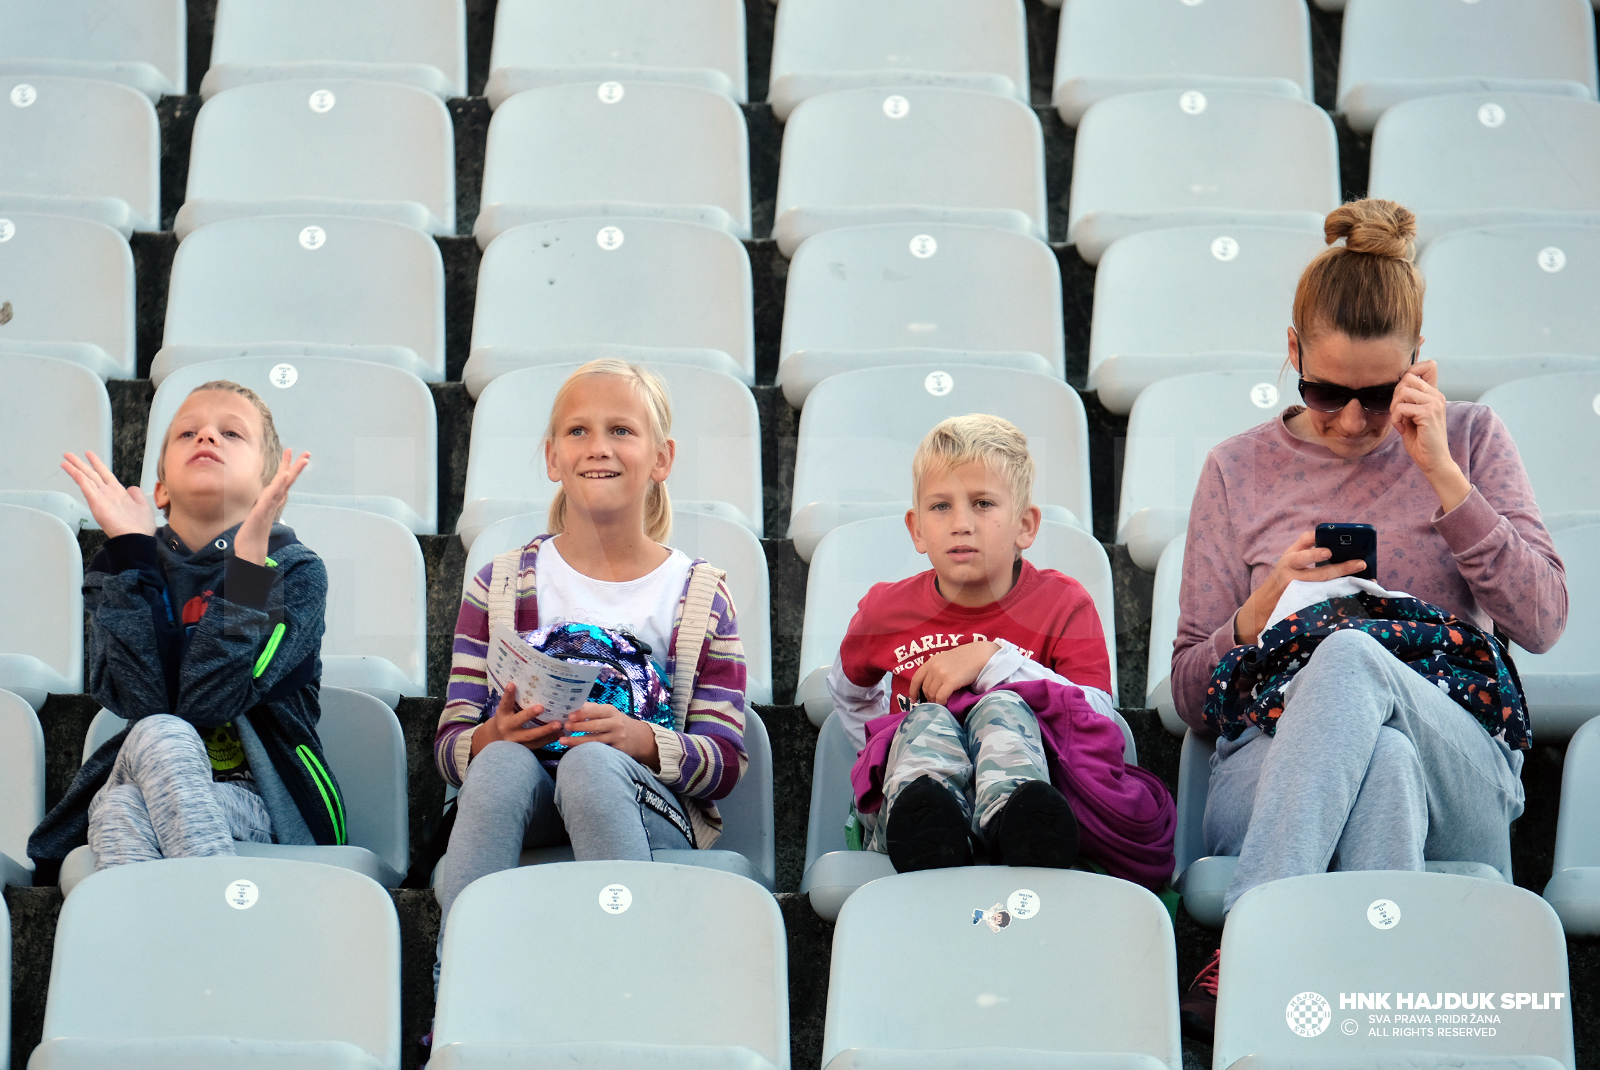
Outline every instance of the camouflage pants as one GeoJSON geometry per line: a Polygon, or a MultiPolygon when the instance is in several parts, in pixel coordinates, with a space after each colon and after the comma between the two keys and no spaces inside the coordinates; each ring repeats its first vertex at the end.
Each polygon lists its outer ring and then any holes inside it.
{"type": "Polygon", "coordinates": [[[1049,780],[1048,766],[1037,721],[1032,709],[1012,691],[991,692],[966,714],[964,726],[944,706],[926,702],[914,706],[896,730],[887,758],[883,790],[884,802],[877,814],[860,815],[865,832],[864,847],[869,850],[887,853],[886,822],[900,791],[920,776],[928,776],[947,785],[961,800],[973,831],[980,837],[1016,787],[1026,780],[1049,780]]]}

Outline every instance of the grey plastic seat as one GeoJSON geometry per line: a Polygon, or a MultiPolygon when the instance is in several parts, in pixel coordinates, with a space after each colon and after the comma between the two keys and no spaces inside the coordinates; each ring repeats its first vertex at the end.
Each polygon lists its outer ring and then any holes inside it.
{"type": "MultiPolygon", "coordinates": [[[[321,716],[316,730],[328,763],[338,783],[343,798],[347,844],[341,846],[234,843],[238,857],[294,860],[332,866],[359,873],[385,887],[396,887],[407,873],[410,849],[406,743],[394,711],[373,695],[324,683],[320,693],[321,716]]],[[[61,865],[59,881],[63,896],[70,896],[95,870],[96,856],[86,844],[72,850],[61,865]]],[[[83,761],[128,726],[128,721],[102,708],[91,722],[85,736],[83,761]]]]}
{"type": "Polygon", "coordinates": [[[1423,1068],[1472,1067],[1484,1070],[1574,1070],[1573,1019],[1566,944],[1555,912],[1532,892],[1503,883],[1449,874],[1377,871],[1292,877],[1258,887],[1241,898],[1224,931],[1213,1062],[1216,1069],[1317,1064],[1353,1068],[1408,1067],[1423,1068]],[[1445,1014],[1410,1010],[1449,991],[1443,994],[1445,1014]],[[1394,996],[1395,1014],[1360,1004],[1394,996]],[[1494,919],[1494,933],[1478,935],[1489,918],[1494,919]],[[1485,995],[1495,1001],[1486,1015],[1480,1000],[1485,995]],[[1451,1012],[1451,996],[1463,1006],[1451,1012]],[[1472,987],[1496,992],[1460,991],[1472,987]]]}
{"type": "MultiPolygon", "coordinates": [[[[878,852],[849,849],[845,833],[853,792],[849,776],[857,756],[857,749],[836,713],[828,716],[821,727],[815,751],[807,838],[806,865],[800,888],[820,918],[833,923],[845,901],[861,886],[895,872],[887,855],[878,852]]],[[[1125,739],[1124,760],[1133,765],[1138,761],[1131,729],[1119,713],[1112,711],[1125,739]]]]}
{"type": "MultiPolygon", "coordinates": [[[[672,533],[667,542],[694,558],[703,558],[727,573],[726,582],[735,607],[747,670],[746,701],[768,705],[772,702],[770,584],[768,564],[760,542],[746,525],[707,513],[681,510],[674,512],[672,533]]],[[[547,514],[541,511],[506,517],[486,527],[468,547],[463,583],[468,585],[479,570],[499,554],[525,545],[534,537],[548,531],[547,514]]]]}
{"type": "Polygon", "coordinates": [[[493,108],[521,90],[568,82],[645,81],[693,85],[722,94],[741,104],[747,101],[746,25],[744,5],[737,0],[681,0],[667,8],[647,0],[593,0],[579,5],[555,0],[504,0],[496,5],[494,35],[485,94],[493,108]]]}
{"type": "Polygon", "coordinates": [[[44,1041],[29,1061],[34,1070],[224,1066],[253,1070],[292,1064],[358,1070],[397,1070],[401,1060],[400,927],[390,894],[366,877],[330,866],[279,858],[203,857],[113,867],[86,880],[61,908],[43,1028],[44,1041]],[[239,961],[251,962],[247,999],[240,988],[239,961]]]}
{"type": "Polygon", "coordinates": [[[840,89],[936,87],[981,91],[1029,104],[1027,18],[1021,0],[895,0],[864,5],[844,0],[785,0],[775,20],[768,100],[776,117],[784,122],[802,101],[840,89]]]}
{"type": "Polygon", "coordinates": [[[827,230],[800,246],[789,266],[777,379],[791,405],[799,408],[813,388],[830,375],[865,367],[915,364],[930,370],[947,363],[994,366],[1064,377],[1064,352],[1060,265],[1050,248],[1033,236],[1000,229],[952,224],[884,223],[827,230]]]}
{"type": "Polygon", "coordinates": [[[363,509],[393,518],[418,534],[434,534],[437,526],[437,430],[433,398],[427,386],[413,374],[389,366],[345,358],[298,356],[285,358],[243,357],[191,364],[170,372],[157,390],[151,405],[141,484],[148,498],[153,492],[160,449],[171,420],[191,390],[208,381],[222,378],[246,385],[263,398],[272,411],[282,444],[296,452],[310,451],[314,460],[291,489],[289,502],[363,509]]]}
{"type": "Polygon", "coordinates": [[[1600,806],[1600,731],[1600,722],[1588,721],[1574,733],[1565,753],[1553,861],[1553,875],[1542,894],[1560,918],[1565,932],[1574,937],[1600,935],[1600,837],[1593,818],[1600,806]]]}
{"type": "Polygon", "coordinates": [[[1535,224],[1511,224],[1456,231],[1430,244],[1418,263],[1428,283],[1425,301],[1426,353],[1439,361],[1439,388],[1453,399],[1471,400],[1512,380],[1564,371],[1600,370],[1600,311],[1592,297],[1600,290],[1600,226],[1554,226],[1535,224]]]}
{"type": "Polygon", "coordinates": [[[1117,543],[1127,545],[1134,563],[1152,572],[1167,544],[1184,533],[1195,488],[1210,449],[1227,438],[1270,420],[1295,401],[1293,382],[1274,367],[1265,365],[1257,369],[1194,373],[1162,380],[1147,387],[1133,404],[1128,421],[1117,526],[1117,543]]]}
{"type": "Polygon", "coordinates": [[[487,135],[480,212],[472,230],[482,248],[507,229],[525,223],[587,216],[640,217],[698,223],[724,230],[743,241],[752,238],[748,133],[742,111],[728,96],[692,85],[613,80],[549,86],[522,91],[496,108],[487,135]]]}
{"type": "Polygon", "coordinates": [[[1372,138],[1369,196],[1399,201],[1416,213],[1419,248],[1446,232],[1500,223],[1600,224],[1600,103],[1545,94],[1479,91],[1417,98],[1391,107],[1380,120],[1372,138]]]}
{"type": "Polygon", "coordinates": [[[773,236],[784,256],[792,256],[804,240],[827,229],[874,223],[958,223],[998,227],[1046,240],[1048,227],[1042,131],[1034,111],[1014,99],[972,90],[909,86],[903,89],[843,89],[811,98],[790,117],[784,132],[773,236]]]}
{"type": "Polygon", "coordinates": [[[49,694],[75,695],[83,692],[83,559],[74,530],[59,518],[45,511],[0,503],[0,584],[12,606],[27,607],[26,612],[0,613],[0,688],[20,696],[37,712],[49,694]]]}
{"type": "Polygon", "coordinates": [[[321,654],[323,685],[363,691],[396,708],[402,696],[427,696],[427,582],[425,561],[417,538],[404,524],[368,511],[294,503],[285,509],[282,522],[293,528],[300,541],[320,555],[329,576],[321,654]]]}
{"type": "Polygon", "coordinates": [[[1065,124],[1076,125],[1090,106],[1110,96],[1137,91],[1229,88],[1306,100],[1312,100],[1310,20],[1303,0],[1256,0],[1227,4],[1187,3],[1176,5],[1160,0],[1086,0],[1065,5],[1060,19],[1052,101],[1065,124]]]}
{"type": "MultiPolygon", "coordinates": [[[[759,417],[751,390],[729,375],[689,365],[661,364],[649,367],[664,382],[671,396],[676,459],[667,487],[675,509],[704,511],[744,525],[760,538],[763,533],[763,492],[759,417]]],[[[474,414],[464,493],[465,502],[456,531],[468,548],[485,528],[503,517],[546,510],[559,485],[549,480],[542,447],[552,405],[560,386],[579,365],[563,364],[529,368],[499,376],[480,394],[474,414]]]]}
{"type": "MultiPolygon", "coordinates": [[[[1567,626],[1560,640],[1547,652],[1536,655],[1513,644],[1513,654],[1535,730],[1544,738],[1568,736],[1600,713],[1600,672],[1596,669],[1595,652],[1600,649],[1600,517],[1590,516],[1590,523],[1552,532],[1552,538],[1566,570],[1569,599],[1567,626]]],[[[1595,479],[1594,466],[1580,459],[1573,476],[1588,483],[1587,489],[1592,495],[1595,479]]],[[[1582,447],[1574,438],[1568,445],[1575,450],[1582,447]]]]}
{"type": "Polygon", "coordinates": [[[199,88],[204,99],[235,86],[282,79],[366,79],[410,85],[443,98],[466,96],[466,21],[464,0],[341,0],[336,4],[319,0],[218,0],[209,68],[199,88]]]}
{"type": "Polygon", "coordinates": [[[1304,230],[1248,226],[1200,226],[1142,231],[1117,240],[1105,252],[1096,271],[1089,349],[1088,386],[1110,412],[1127,413],[1144,387],[1173,376],[1208,371],[1260,368],[1283,360],[1286,353],[1286,327],[1297,281],[1304,268],[1325,246],[1322,235],[1304,230]]]}
{"type": "Polygon", "coordinates": [[[1490,91],[1537,92],[1594,101],[1597,87],[1594,12],[1587,0],[1473,0],[1350,0],[1343,17],[1336,106],[1356,132],[1370,132],[1386,109],[1403,101],[1434,94],[1490,91]]]}
{"type": "MultiPolygon", "coordinates": [[[[1215,743],[1187,730],[1180,749],[1179,788],[1176,798],[1178,817],[1174,843],[1176,866],[1172,885],[1180,892],[1185,910],[1200,924],[1212,929],[1223,928],[1225,919],[1230,922],[1225,931],[1231,931],[1233,914],[1224,914],[1224,897],[1238,864],[1238,857],[1205,854],[1204,818],[1215,743]]],[[[1510,874],[1503,874],[1485,863],[1439,860],[1428,860],[1425,864],[1428,874],[1449,874],[1490,883],[1511,884],[1510,874]]],[[[1402,877],[1411,875],[1402,871],[1361,874],[1338,874],[1344,876],[1402,877]]],[[[1237,910],[1245,901],[1242,896],[1235,906],[1237,910]]],[[[1285,883],[1279,880],[1266,888],[1285,883]]]]}
{"type": "Polygon", "coordinates": [[[1600,448],[1600,370],[1519,379],[1494,388],[1483,395],[1479,402],[1493,409],[1509,429],[1532,485],[1544,525],[1552,531],[1600,523],[1600,477],[1588,461],[1600,448]]]}
{"type": "Polygon", "coordinates": [[[601,357],[697,365],[731,375],[747,385],[754,383],[753,303],[750,259],[742,243],[724,230],[668,219],[587,217],[526,224],[506,231],[488,245],[479,266],[471,350],[462,376],[473,398],[497,375],[534,365],[580,363],[601,357]]]}
{"type": "Polygon", "coordinates": [[[200,228],[181,244],[173,260],[162,348],[155,356],[149,375],[158,386],[174,368],[202,361],[256,355],[290,358],[304,356],[344,357],[391,365],[432,383],[445,378],[444,272],[439,247],[431,237],[411,227],[379,219],[350,216],[276,215],[228,219],[200,228]]]}
{"type": "MultiPolygon", "coordinates": [[[[8,691],[0,690],[0,885],[31,886],[34,866],[26,851],[27,839],[45,814],[45,744],[41,725],[32,706],[22,698],[8,691]]],[[[0,1044],[6,1040],[4,1019],[0,1016],[0,1044]]]]}
{"type": "Polygon", "coordinates": [[[1186,540],[1185,533],[1179,533],[1161,553],[1155,569],[1151,607],[1151,616],[1145,707],[1156,709],[1165,728],[1174,735],[1183,736],[1188,728],[1176,712],[1170,680],[1173,651],[1181,617],[1179,600],[1186,540]]]}
{"type": "Polygon", "coordinates": [[[70,451],[80,455],[91,449],[108,464],[112,461],[112,413],[105,385],[86,367],[66,360],[15,353],[0,353],[0,383],[15,405],[0,428],[0,503],[39,509],[60,518],[74,531],[81,527],[98,528],[80,490],[61,467],[63,454],[70,451]]]}
{"type": "Polygon", "coordinates": [[[831,376],[812,391],[800,420],[789,535],[802,559],[810,562],[821,538],[838,526],[869,517],[892,516],[899,520],[912,505],[911,461],[918,444],[941,420],[977,411],[1007,418],[1027,436],[1029,449],[1037,468],[1032,497],[1048,521],[1088,528],[1092,521],[1086,414],[1078,394],[1062,380],[1033,372],[950,363],[935,369],[907,365],[860,369],[831,376]]]}
{"type": "Polygon", "coordinates": [[[0,211],[0,288],[10,317],[0,338],[0,367],[8,354],[23,353],[74,361],[102,378],[135,378],[135,282],[133,257],[128,244],[112,227],[92,220],[69,216],[0,211]]]}
{"type": "MultiPolygon", "coordinates": [[[[12,953],[11,942],[11,923],[8,907],[3,896],[0,896],[0,985],[6,990],[10,990],[12,953]]],[[[10,1063],[11,1034],[9,1001],[4,1001],[0,1006],[0,1070],[8,1070],[10,1063]]]]}
{"type": "Polygon", "coordinates": [[[732,875],[694,867],[633,861],[593,861],[512,869],[492,874],[469,885],[455,902],[445,937],[430,1068],[450,1070],[488,1066],[704,1067],[713,1070],[788,1070],[790,1054],[785,930],[776,900],[759,885],[732,875]],[[640,951],[687,969],[716,995],[716,1014],[685,1013],[684,1001],[642,981],[640,951]],[[576,991],[608,994],[604,1000],[578,1000],[558,1014],[529,1015],[526,1004],[528,963],[561,962],[561,978],[576,991]],[[537,913],[560,924],[505,924],[506,903],[538,904],[537,913]]]}
{"type": "MultiPolygon", "coordinates": [[[[825,681],[859,602],[874,583],[896,581],[924,572],[930,567],[926,556],[916,552],[899,514],[857,521],[834,529],[819,543],[810,563],[795,701],[805,705],[811,723],[821,726],[834,708],[825,681]]],[[[1100,543],[1080,527],[1045,520],[1033,545],[1022,555],[1039,568],[1055,569],[1078,580],[1090,593],[1106,634],[1113,704],[1117,703],[1116,619],[1109,559],[1100,543]]]]}
{"type": "Polygon", "coordinates": [[[134,231],[160,230],[160,137],[157,117],[151,101],[139,91],[117,83],[86,78],[31,74],[0,79],[7,100],[0,104],[0,143],[7,147],[0,155],[0,217],[20,213],[74,216],[106,224],[127,237],[134,231]]]}
{"type": "Polygon", "coordinates": [[[1179,1027],[1175,944],[1171,919],[1155,894],[1128,881],[1078,871],[978,866],[910,873],[871,883],[844,904],[834,936],[822,1057],[824,1070],[984,1067],[1026,1068],[1067,1067],[1103,1070],[1179,1070],[1184,1061],[1179,1027]],[[993,905],[1007,912],[1009,924],[997,930],[980,922],[993,905]]]}
{"type": "Polygon", "coordinates": [[[1129,93],[1101,100],[1082,117],[1075,144],[1067,239],[1087,262],[1096,264],[1112,241],[1146,230],[1197,225],[1220,227],[1247,225],[1298,228],[1321,234],[1324,216],[1340,203],[1337,143],[1330,117],[1309,101],[1239,90],[1210,88],[1129,93]]]}
{"type": "Polygon", "coordinates": [[[205,101],[195,121],[185,202],[178,212],[175,227],[180,240],[202,225],[241,216],[296,214],[351,215],[402,223],[432,235],[455,234],[454,130],[449,113],[438,96],[408,85],[330,77],[263,82],[231,88],[205,101]]]}
{"type": "Polygon", "coordinates": [[[188,25],[184,0],[53,0],[47,4],[31,0],[5,0],[0,5],[0,24],[7,28],[0,40],[0,83],[14,76],[58,75],[118,82],[142,92],[153,102],[163,95],[187,93],[186,52],[188,25]]]}

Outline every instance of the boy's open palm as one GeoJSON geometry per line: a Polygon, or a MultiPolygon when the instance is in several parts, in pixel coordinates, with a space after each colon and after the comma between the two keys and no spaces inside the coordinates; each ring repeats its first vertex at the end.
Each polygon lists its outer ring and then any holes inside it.
{"type": "Polygon", "coordinates": [[[271,528],[286,502],[289,489],[311,461],[309,452],[302,453],[296,461],[291,450],[285,449],[276,475],[261,492],[235,538],[235,553],[237,557],[258,565],[265,564],[271,528]]]}
{"type": "Polygon", "coordinates": [[[955,691],[970,685],[978,678],[988,661],[1000,649],[997,643],[982,641],[959,646],[935,655],[922,664],[914,675],[909,686],[909,698],[912,703],[928,701],[944,705],[955,691]]]}
{"type": "Polygon", "coordinates": [[[85,459],[81,459],[72,453],[65,453],[62,467],[79,487],[94,518],[109,539],[130,534],[155,535],[156,525],[151,506],[138,486],[123,487],[110,470],[92,451],[86,451],[85,459]]]}

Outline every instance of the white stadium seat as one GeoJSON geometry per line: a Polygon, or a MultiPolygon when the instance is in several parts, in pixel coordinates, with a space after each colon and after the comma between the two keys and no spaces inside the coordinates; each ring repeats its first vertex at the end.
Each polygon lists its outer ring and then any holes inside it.
{"type": "Polygon", "coordinates": [[[86,218],[0,211],[0,289],[10,316],[0,335],[0,367],[6,354],[20,353],[59,358],[81,364],[102,379],[133,379],[136,373],[134,260],[128,242],[109,225],[86,218]]]}
{"type": "Polygon", "coordinates": [[[6,28],[0,39],[0,83],[13,76],[58,75],[118,82],[142,92],[153,102],[163,95],[188,93],[186,66],[188,27],[185,0],[5,0],[0,3],[0,24],[6,28]]]}
{"type": "Polygon", "coordinates": [[[105,384],[83,365],[56,358],[0,353],[0,384],[18,403],[0,429],[0,503],[43,510],[65,521],[72,530],[98,527],[80,490],[61,466],[66,451],[81,456],[91,450],[109,466],[112,462],[113,427],[111,407],[105,384]]]}

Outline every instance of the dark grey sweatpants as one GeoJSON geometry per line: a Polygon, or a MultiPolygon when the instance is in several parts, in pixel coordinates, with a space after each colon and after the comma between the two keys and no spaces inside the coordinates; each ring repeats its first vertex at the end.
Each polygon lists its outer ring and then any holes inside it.
{"type": "Polygon", "coordinates": [[[1421,870],[1425,860],[1482,861],[1510,877],[1509,823],[1523,812],[1524,794],[1520,779],[1524,755],[1489,735],[1475,718],[1369,636],[1353,630],[1329,635],[1290,685],[1274,737],[1251,729],[1234,742],[1217,742],[1203,830],[1209,852],[1241,857],[1224,899],[1227,910],[1250,888],[1274,879],[1329,870],[1421,870]]]}

